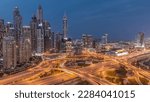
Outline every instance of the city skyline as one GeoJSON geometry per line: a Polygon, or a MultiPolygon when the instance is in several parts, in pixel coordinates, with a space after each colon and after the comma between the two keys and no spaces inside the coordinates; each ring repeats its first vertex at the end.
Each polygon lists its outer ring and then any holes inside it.
{"type": "Polygon", "coordinates": [[[80,38],[82,34],[86,33],[89,34],[93,34],[93,36],[100,37],[105,33],[109,34],[111,40],[135,40],[137,33],[141,31],[145,33],[146,36],[149,36],[149,31],[148,29],[150,22],[149,18],[150,14],[146,12],[150,9],[147,2],[133,0],[131,1],[128,0],[124,1],[100,1],[96,0],[95,2],[90,1],[90,0],[86,1],[82,0],[83,1],[72,1],[74,0],[58,1],[60,2],[59,4],[57,0],[44,1],[44,2],[40,0],[38,1],[24,1],[23,5],[21,0],[15,0],[11,2],[8,0],[1,0],[0,6],[6,9],[1,9],[0,12],[0,18],[5,19],[5,22],[10,21],[12,22],[12,12],[14,7],[17,6],[19,7],[21,14],[23,18],[23,24],[25,25],[29,25],[29,21],[30,21],[38,6],[40,4],[42,5],[44,13],[44,19],[46,19],[50,22],[52,29],[52,31],[57,32],[62,32],[62,18],[64,14],[64,12],[66,12],[69,20],[69,37],[76,38],[80,38]],[[24,7],[29,7],[25,10],[24,7]]]}
{"type": "MultiPolygon", "coordinates": [[[[48,13],[51,7],[49,7],[48,2],[44,2],[40,3],[35,7],[35,5],[28,1],[29,5],[24,6],[27,2],[21,6],[15,4],[12,10],[10,18],[12,17],[14,19],[11,21],[4,18],[0,19],[0,85],[70,85],[150,85],[150,40],[147,36],[146,30],[142,29],[143,26],[145,29],[145,24],[150,24],[149,21],[145,23],[143,17],[149,17],[138,13],[142,10],[141,8],[135,10],[134,0],[131,2],[127,1],[117,2],[113,2],[113,4],[108,5],[112,1],[102,2],[105,6],[101,8],[96,9],[100,2],[98,1],[93,2],[89,1],[74,2],[70,0],[72,3],[68,1],[65,7],[58,13],[56,9],[50,17],[48,13]],[[56,17],[55,12],[59,14],[56,19],[50,20],[51,17],[56,17]],[[74,6],[66,6],[71,3],[72,5],[75,4],[79,8],[74,8],[74,6]],[[67,11],[67,7],[73,8],[75,11],[74,12],[71,10],[67,11]],[[137,12],[137,14],[130,15],[131,11],[137,12]],[[130,7],[129,3],[134,5],[134,10],[130,7]],[[56,20],[60,21],[58,23],[50,23],[56,20]],[[103,11],[107,11],[106,15],[101,16],[104,12],[103,11]],[[30,16],[31,16],[30,21],[25,19],[30,16]],[[58,29],[56,26],[60,23],[61,23],[58,29]],[[87,8],[85,7],[91,3],[91,5],[87,8]],[[81,6],[83,10],[78,10],[81,6]],[[131,22],[127,21],[130,17],[131,22]],[[27,21],[29,24],[22,23],[27,21]],[[100,33],[103,31],[108,31],[104,33],[100,33]],[[135,39],[132,37],[135,33],[135,39]],[[33,8],[36,8],[36,10],[32,11],[33,8]],[[33,15],[28,14],[31,12],[31,10],[33,15]],[[114,41],[114,39],[118,39],[118,41],[114,41]],[[119,33],[113,33],[113,31],[117,32],[119,33]],[[140,24],[141,21],[144,24],[140,24]],[[55,31],[56,28],[59,31],[55,31]],[[23,13],[27,10],[25,14],[23,13]],[[75,12],[79,14],[74,14],[75,12]],[[130,41],[125,41],[130,39],[130,41]],[[114,9],[110,9],[114,7],[114,9]],[[109,26],[106,24],[110,24],[109,26]],[[137,32],[138,26],[139,28],[137,32]],[[129,8],[131,9],[124,9],[129,8]]],[[[65,2],[59,1],[60,5],[61,6],[57,5],[58,8],[62,8],[65,2]]],[[[19,4],[21,2],[17,0],[13,0],[19,4]]],[[[8,14],[10,12],[5,12],[8,14]]]]}

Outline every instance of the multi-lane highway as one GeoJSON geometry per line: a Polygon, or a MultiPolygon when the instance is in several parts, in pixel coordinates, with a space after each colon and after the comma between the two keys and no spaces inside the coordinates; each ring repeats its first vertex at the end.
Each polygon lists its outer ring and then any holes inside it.
{"type": "MultiPolygon", "coordinates": [[[[137,56],[141,54],[142,53],[141,52],[139,53],[131,56],[131,55],[124,57],[117,57],[104,55],[95,53],[84,55],[84,57],[82,59],[90,57],[96,57],[94,58],[100,57],[104,59],[103,62],[98,62],[100,63],[90,65],[90,66],[79,68],[69,68],[64,65],[64,63],[68,60],[76,60],[79,58],[66,58],[65,55],[60,54],[62,55],[57,54],[53,55],[49,54],[45,54],[41,63],[34,67],[22,72],[8,76],[6,76],[0,79],[0,84],[2,85],[6,85],[10,84],[15,85],[46,85],[65,84],[77,84],[83,81],[87,81],[89,84],[98,85],[113,85],[117,83],[115,83],[97,75],[98,72],[101,71],[106,71],[112,68],[116,67],[115,69],[117,69],[118,68],[114,65],[121,65],[125,66],[126,70],[133,70],[131,71],[135,74],[132,75],[138,84],[141,85],[143,84],[140,79],[141,78],[145,78],[145,79],[150,81],[150,72],[142,69],[140,69],[130,64],[128,61],[129,58],[134,58],[134,56],[137,56]],[[40,76],[43,75],[46,73],[51,73],[51,71],[54,73],[46,75],[42,77],[40,76]],[[54,67],[55,62],[56,63],[59,65],[56,67],[54,67]],[[109,64],[109,68],[108,66],[109,64]]],[[[148,51],[143,51],[142,54],[146,53],[148,53],[148,51]]]]}

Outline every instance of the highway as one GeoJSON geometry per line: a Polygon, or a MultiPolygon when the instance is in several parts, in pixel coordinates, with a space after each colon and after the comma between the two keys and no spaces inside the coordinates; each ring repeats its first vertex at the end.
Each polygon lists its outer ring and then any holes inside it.
{"type": "Polygon", "coordinates": [[[87,58],[92,56],[93,57],[98,58],[96,57],[103,58],[104,58],[103,62],[100,62],[96,64],[93,64],[89,66],[81,68],[69,68],[63,65],[68,60],[76,60],[79,58],[66,58],[65,55],[53,54],[54,55],[48,54],[44,54],[43,61],[39,64],[36,66],[25,71],[21,72],[8,76],[6,76],[0,79],[0,84],[3,85],[47,85],[66,84],[76,84],[80,82],[81,81],[86,81],[90,84],[95,85],[115,85],[116,83],[111,82],[108,80],[104,78],[97,76],[97,73],[100,71],[106,71],[110,69],[120,65],[120,64],[124,66],[125,66],[126,70],[133,70],[131,71],[135,74],[133,76],[138,84],[141,85],[143,84],[140,79],[140,78],[144,78],[148,80],[150,80],[150,72],[138,68],[132,65],[128,61],[129,59],[139,55],[148,53],[150,51],[143,51],[145,52],[140,53],[142,52],[136,53],[136,54],[123,57],[119,57],[111,56],[100,54],[95,53],[84,55],[85,56],[81,59],[87,58]],[[54,73],[51,75],[49,75],[42,77],[39,76],[41,75],[49,72],[53,70],[55,72],[59,71],[58,73],[54,73]],[[58,64],[60,66],[55,67],[53,66],[57,66],[54,64],[58,64]]]}

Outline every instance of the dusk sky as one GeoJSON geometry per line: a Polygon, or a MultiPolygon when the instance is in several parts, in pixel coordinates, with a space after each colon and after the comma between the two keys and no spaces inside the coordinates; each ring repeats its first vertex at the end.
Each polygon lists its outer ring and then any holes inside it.
{"type": "Polygon", "coordinates": [[[24,25],[28,25],[30,20],[31,20],[32,15],[36,13],[37,8],[39,4],[41,4],[43,8],[44,12],[44,18],[50,22],[52,29],[52,31],[57,32],[61,32],[62,30],[62,18],[65,12],[67,13],[69,26],[69,36],[75,38],[80,38],[82,33],[90,34],[92,35],[100,38],[103,34],[108,33],[109,35],[109,39],[116,40],[133,40],[135,39],[138,32],[143,32],[147,35],[145,36],[150,36],[150,0],[0,0],[0,18],[6,19],[5,20],[5,22],[10,21],[12,22],[12,17],[13,19],[12,13],[15,6],[18,6],[23,17],[23,21],[24,25]]]}

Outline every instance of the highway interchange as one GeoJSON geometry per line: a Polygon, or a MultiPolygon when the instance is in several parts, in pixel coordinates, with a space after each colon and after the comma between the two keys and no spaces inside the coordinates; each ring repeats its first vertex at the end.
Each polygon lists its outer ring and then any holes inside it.
{"type": "Polygon", "coordinates": [[[125,77],[124,80],[128,84],[136,84],[134,83],[128,82],[129,78],[135,81],[137,85],[150,84],[150,71],[145,70],[138,68],[134,66],[129,62],[128,61],[129,59],[139,55],[149,53],[150,51],[142,51],[144,52],[139,52],[135,54],[131,54],[127,56],[121,57],[108,56],[106,55],[95,53],[89,53],[84,55],[83,59],[87,57],[103,58],[103,61],[96,64],[92,64],[88,66],[79,68],[70,68],[64,65],[65,62],[69,60],[75,60],[78,58],[66,58],[66,55],[58,54],[56,54],[53,58],[53,55],[49,54],[45,54],[42,62],[40,63],[36,66],[32,68],[28,68],[27,70],[11,75],[7,75],[1,78],[0,80],[0,84],[3,85],[75,85],[81,83],[79,84],[99,85],[114,85],[119,84],[111,80],[108,80],[109,75],[106,75],[107,71],[119,69],[119,65],[125,66],[125,68],[127,71],[131,70],[133,74],[125,77]],[[147,83],[143,83],[142,79],[149,81],[147,83]]]}

